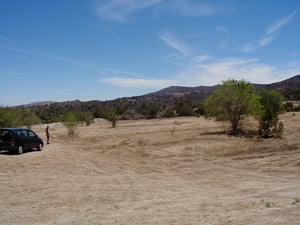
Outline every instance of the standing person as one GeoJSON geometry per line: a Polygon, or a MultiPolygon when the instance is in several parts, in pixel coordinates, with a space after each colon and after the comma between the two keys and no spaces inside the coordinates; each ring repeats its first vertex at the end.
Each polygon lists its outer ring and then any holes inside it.
{"type": "Polygon", "coordinates": [[[50,140],[49,126],[47,126],[45,131],[46,133],[47,140],[47,144],[50,144],[49,140],[50,140]]]}

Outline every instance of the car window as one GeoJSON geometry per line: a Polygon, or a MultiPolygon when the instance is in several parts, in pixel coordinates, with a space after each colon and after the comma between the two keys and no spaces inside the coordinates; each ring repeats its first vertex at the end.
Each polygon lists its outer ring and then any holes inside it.
{"type": "Polygon", "coordinates": [[[28,135],[27,131],[25,130],[21,130],[20,132],[20,136],[25,137],[29,136],[28,135]]]}
{"type": "Polygon", "coordinates": [[[36,137],[36,134],[32,131],[28,131],[29,138],[30,137],[36,137]]]}
{"type": "Polygon", "coordinates": [[[11,134],[9,130],[0,130],[0,137],[2,137],[6,138],[11,136],[11,134]]]}
{"type": "Polygon", "coordinates": [[[18,136],[21,136],[21,131],[20,130],[16,130],[12,132],[18,136]]]}
{"type": "Polygon", "coordinates": [[[2,137],[6,135],[7,133],[8,135],[8,131],[6,130],[0,130],[0,137],[2,137]]]}

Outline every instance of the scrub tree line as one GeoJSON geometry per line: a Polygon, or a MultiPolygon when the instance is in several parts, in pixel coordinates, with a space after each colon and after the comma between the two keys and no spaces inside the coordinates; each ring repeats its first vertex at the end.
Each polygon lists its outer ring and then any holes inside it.
{"type": "MultiPolygon", "coordinates": [[[[42,121],[32,110],[28,109],[21,109],[9,107],[0,107],[0,128],[9,127],[17,127],[24,126],[30,129],[32,125],[43,123],[42,121]]],[[[95,117],[94,117],[93,113],[88,112],[74,111],[68,111],[59,117],[58,122],[62,122],[68,130],[68,133],[70,137],[77,136],[77,125],[82,124],[90,125],[93,121],[95,117]]],[[[101,112],[101,117],[106,119],[112,123],[112,127],[116,127],[118,119],[116,113],[112,110],[111,110],[101,112]]]]}
{"type": "Polygon", "coordinates": [[[41,121],[39,117],[33,112],[30,110],[20,110],[15,108],[3,107],[5,108],[0,108],[0,127],[12,127],[25,126],[29,128],[32,126],[32,125],[41,123],[41,121]]]}
{"type": "MultiPolygon", "coordinates": [[[[255,90],[251,84],[245,81],[227,80],[220,85],[204,102],[181,101],[176,103],[175,107],[171,107],[160,117],[187,116],[193,116],[205,113],[206,117],[212,117],[222,121],[229,121],[231,125],[230,133],[234,135],[240,134],[243,132],[241,128],[242,121],[248,116],[253,116],[259,120],[258,134],[262,137],[280,137],[283,131],[283,124],[279,121],[278,116],[283,110],[283,97],[278,91],[264,89],[260,90],[255,90]]],[[[104,118],[111,122],[112,127],[116,127],[118,120],[124,116],[119,113],[124,113],[118,105],[115,109],[108,108],[98,109],[95,111],[82,111],[70,110],[56,116],[56,121],[61,122],[67,127],[69,136],[76,136],[77,132],[76,128],[79,123],[89,125],[91,124],[94,118],[104,118]]],[[[28,109],[11,108],[7,107],[0,107],[0,127],[10,127],[25,126],[29,128],[33,125],[43,122],[32,110],[28,109]]],[[[138,112],[147,118],[156,118],[160,111],[157,105],[144,102],[140,107],[136,109],[134,113],[138,112]]]]}

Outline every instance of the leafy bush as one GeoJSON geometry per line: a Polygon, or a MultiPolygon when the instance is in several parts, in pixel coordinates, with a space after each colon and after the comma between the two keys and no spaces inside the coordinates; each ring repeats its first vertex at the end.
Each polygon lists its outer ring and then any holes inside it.
{"type": "Polygon", "coordinates": [[[281,137],[283,132],[283,124],[279,122],[278,116],[283,110],[283,97],[278,91],[272,90],[266,90],[264,89],[259,92],[260,99],[259,99],[263,109],[261,113],[260,120],[259,131],[259,135],[262,137],[270,137],[272,136],[277,137],[281,137]]]}
{"type": "Polygon", "coordinates": [[[115,128],[118,120],[118,118],[114,110],[110,110],[108,111],[107,111],[105,115],[105,119],[106,119],[112,123],[112,127],[115,128]]]}
{"type": "Polygon", "coordinates": [[[71,137],[77,136],[78,135],[77,131],[77,127],[79,123],[79,121],[78,117],[77,117],[75,112],[70,111],[70,112],[65,113],[62,118],[62,122],[64,126],[68,129],[68,135],[71,137]]]}
{"type": "Polygon", "coordinates": [[[192,106],[190,104],[186,103],[180,102],[177,106],[175,110],[176,110],[176,114],[179,116],[194,116],[195,114],[195,113],[192,106]]]}

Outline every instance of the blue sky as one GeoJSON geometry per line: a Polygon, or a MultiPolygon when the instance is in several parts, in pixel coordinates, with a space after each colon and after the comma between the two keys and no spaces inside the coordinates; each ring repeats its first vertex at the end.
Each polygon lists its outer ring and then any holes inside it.
{"type": "Polygon", "coordinates": [[[159,90],[168,86],[175,85],[187,86],[214,85],[228,79],[241,79],[256,83],[270,83],[283,80],[300,73],[300,0],[170,0],[22,0],[0,0],[0,105],[5,106],[24,104],[37,101],[98,100],[108,100],[120,97],[140,95],[159,90]]]}

